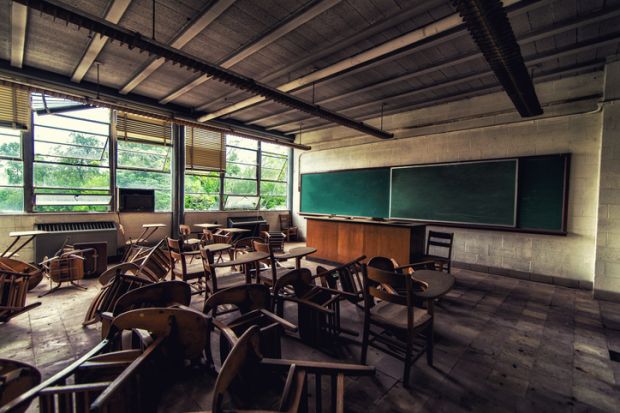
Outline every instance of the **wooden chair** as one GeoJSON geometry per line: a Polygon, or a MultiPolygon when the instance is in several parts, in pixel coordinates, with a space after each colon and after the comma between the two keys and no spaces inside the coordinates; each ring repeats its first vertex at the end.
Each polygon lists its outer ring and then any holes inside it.
{"type": "Polygon", "coordinates": [[[184,251],[195,251],[200,247],[201,243],[201,239],[197,238],[191,238],[191,228],[189,225],[181,224],[179,227],[179,234],[183,241],[183,245],[184,251]]]}
{"type": "Polygon", "coordinates": [[[340,301],[350,294],[343,291],[315,285],[311,271],[305,268],[290,270],[285,274],[278,278],[273,288],[273,295],[276,302],[277,314],[283,316],[284,301],[297,302],[299,334],[302,341],[309,345],[323,349],[333,349],[333,345],[342,334],[357,335],[355,331],[348,330],[341,326],[340,319],[340,301]],[[286,290],[294,292],[291,295],[286,290]]]}
{"type": "MultiPolygon", "coordinates": [[[[0,359],[0,408],[29,390],[39,384],[41,380],[41,375],[38,369],[28,364],[12,360],[4,359],[0,359]]],[[[18,409],[14,409],[12,413],[20,413],[27,410],[29,404],[27,404],[18,409]]]]}
{"type": "Polygon", "coordinates": [[[319,279],[322,286],[333,289],[338,289],[346,293],[344,296],[347,300],[361,308],[360,303],[364,301],[363,294],[363,277],[361,268],[363,261],[367,257],[361,256],[356,259],[344,264],[329,270],[321,266],[317,267],[315,278],[319,279]]]}
{"type": "Polygon", "coordinates": [[[84,261],[85,259],[83,255],[86,250],[70,250],[61,253],[54,257],[47,259],[40,263],[45,276],[49,279],[50,285],[50,289],[38,296],[41,297],[54,292],[61,288],[63,282],[68,282],[73,287],[82,290],[88,289],[78,284],[80,280],[84,278],[84,261]],[[57,284],[54,288],[53,283],[57,284]]]}
{"type": "Polygon", "coordinates": [[[11,319],[42,304],[37,302],[26,305],[26,301],[29,283],[31,274],[14,272],[0,269],[0,322],[7,322],[11,319]]]}
{"type": "Polygon", "coordinates": [[[451,272],[451,262],[453,238],[454,234],[434,231],[429,231],[427,239],[425,255],[413,261],[412,264],[424,264],[425,268],[433,270],[451,272]]]}
{"type": "Polygon", "coordinates": [[[345,398],[344,386],[345,376],[374,376],[374,368],[370,367],[350,364],[328,363],[298,360],[285,360],[264,358],[260,350],[260,334],[258,326],[252,326],[238,339],[222,367],[215,384],[212,402],[212,413],[221,413],[226,411],[245,412],[295,412],[308,410],[310,394],[314,394],[315,412],[323,412],[323,396],[328,392],[331,400],[330,412],[344,413],[345,398]],[[330,385],[329,392],[325,391],[322,385],[324,377],[330,385]],[[313,392],[308,390],[314,381],[313,392]],[[310,375],[314,375],[314,380],[310,380],[310,375]]]}
{"type": "Polygon", "coordinates": [[[273,252],[284,252],[284,242],[286,239],[286,235],[282,232],[277,231],[273,232],[267,231],[262,231],[261,236],[264,242],[269,245],[269,246],[273,252]]]}
{"type": "Polygon", "coordinates": [[[367,360],[368,346],[372,346],[392,356],[404,361],[403,386],[408,386],[411,365],[426,351],[428,365],[433,365],[433,313],[432,302],[427,303],[429,309],[425,310],[414,307],[414,292],[412,279],[409,275],[391,271],[386,271],[363,264],[362,268],[364,277],[364,323],[361,362],[365,365],[367,360]]]}
{"type": "Polygon", "coordinates": [[[238,272],[231,273],[224,277],[218,277],[217,270],[214,266],[216,260],[214,253],[205,248],[201,248],[200,251],[205,279],[207,281],[211,284],[209,288],[211,293],[215,293],[222,289],[234,286],[241,284],[245,284],[245,279],[242,281],[236,281],[236,277],[242,274],[238,272]]]}
{"type": "Polygon", "coordinates": [[[0,270],[4,270],[17,273],[23,273],[29,275],[28,284],[28,292],[34,288],[40,283],[43,278],[43,273],[42,269],[31,264],[12,258],[0,257],[0,270]]]}
{"type": "Polygon", "coordinates": [[[150,276],[145,276],[140,270],[140,266],[134,263],[121,263],[108,269],[100,276],[98,280],[102,287],[91,303],[86,313],[83,323],[84,326],[96,323],[101,320],[101,314],[105,312],[112,312],[118,299],[127,292],[132,290],[154,282],[150,276]]]}
{"type": "Polygon", "coordinates": [[[287,242],[290,242],[293,237],[297,241],[298,228],[292,225],[292,218],[290,214],[280,214],[279,216],[280,226],[281,232],[285,234],[287,242]]]}
{"type": "Polygon", "coordinates": [[[18,397],[0,409],[0,413],[14,412],[27,407],[34,398],[39,397],[39,406],[41,412],[155,412],[158,406],[158,396],[183,366],[185,361],[203,357],[208,320],[202,313],[188,309],[170,308],[150,308],[127,311],[113,320],[108,337],[80,358],[47,380],[18,397]],[[151,340],[139,348],[131,348],[113,351],[122,340],[124,331],[131,331],[137,329],[146,331],[151,340]]]}
{"type": "Polygon", "coordinates": [[[125,312],[140,308],[180,306],[189,306],[191,302],[191,288],[187,283],[180,281],[163,281],[156,283],[147,285],[130,290],[121,296],[116,302],[112,311],[101,313],[102,325],[102,338],[107,337],[112,321],[115,317],[125,312]]]}
{"type": "MultiPolygon", "coordinates": [[[[212,317],[210,335],[214,327],[220,331],[220,360],[225,360],[235,340],[252,326],[257,324],[260,328],[262,354],[269,357],[281,358],[281,348],[280,341],[282,329],[294,332],[298,331],[296,326],[270,312],[272,305],[270,292],[268,286],[257,284],[244,284],[221,290],[209,297],[204,304],[203,313],[212,317]],[[217,318],[221,313],[217,310],[223,307],[227,315],[224,322],[217,318]],[[237,316],[233,317],[227,314],[238,312],[237,316]]],[[[212,359],[209,344],[207,349],[208,359],[212,359]]],[[[210,338],[206,342],[211,343],[210,338]]]]}
{"type": "Polygon", "coordinates": [[[182,241],[170,238],[167,241],[170,257],[170,263],[172,270],[172,279],[180,278],[183,281],[189,283],[194,290],[193,294],[201,294],[210,291],[205,280],[205,271],[202,263],[199,261],[190,264],[191,259],[201,252],[200,251],[182,252],[182,241]]]}
{"type": "Polygon", "coordinates": [[[269,287],[273,287],[281,276],[292,269],[280,266],[275,258],[273,250],[272,250],[269,245],[261,241],[253,241],[254,250],[256,251],[268,253],[269,257],[261,261],[260,263],[263,268],[260,269],[257,275],[258,280],[269,287]]]}

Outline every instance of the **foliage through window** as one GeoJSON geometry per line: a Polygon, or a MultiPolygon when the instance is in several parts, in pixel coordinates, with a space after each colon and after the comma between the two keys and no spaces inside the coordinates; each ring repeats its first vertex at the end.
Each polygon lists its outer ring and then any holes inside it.
{"type": "Polygon", "coordinates": [[[33,186],[35,197],[35,211],[110,211],[110,175],[109,164],[110,110],[105,108],[94,108],[71,101],[38,94],[32,94],[34,149],[33,186]]]}
{"type": "Polygon", "coordinates": [[[287,209],[288,179],[288,162],[289,148],[268,143],[261,143],[261,178],[260,183],[261,205],[261,209],[270,210],[274,210],[287,209]]]}
{"type": "Polygon", "coordinates": [[[0,211],[5,212],[19,212],[23,211],[23,206],[24,192],[22,150],[22,138],[20,130],[0,127],[0,211]]]}

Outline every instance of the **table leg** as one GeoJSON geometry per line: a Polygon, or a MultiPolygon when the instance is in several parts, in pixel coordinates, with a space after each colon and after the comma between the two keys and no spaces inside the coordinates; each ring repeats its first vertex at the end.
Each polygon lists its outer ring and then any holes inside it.
{"type": "Polygon", "coordinates": [[[296,269],[300,269],[301,263],[301,261],[302,257],[296,257],[295,260],[295,267],[296,269]]]}
{"type": "Polygon", "coordinates": [[[27,240],[23,243],[14,251],[10,254],[8,258],[9,258],[17,253],[33,240],[36,237],[33,235],[27,240]]]}
{"type": "Polygon", "coordinates": [[[14,252],[7,256],[7,255],[13,246],[18,242],[21,237],[19,236],[15,238],[15,239],[6,249],[2,254],[2,258],[3,257],[9,258],[14,255],[14,252]]]}

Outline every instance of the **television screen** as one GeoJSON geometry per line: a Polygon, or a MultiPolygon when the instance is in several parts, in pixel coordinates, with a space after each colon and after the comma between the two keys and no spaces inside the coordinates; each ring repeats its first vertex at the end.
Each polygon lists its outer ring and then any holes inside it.
{"type": "Polygon", "coordinates": [[[154,212],[155,206],[155,197],[154,190],[148,189],[119,188],[119,212],[154,212]]]}

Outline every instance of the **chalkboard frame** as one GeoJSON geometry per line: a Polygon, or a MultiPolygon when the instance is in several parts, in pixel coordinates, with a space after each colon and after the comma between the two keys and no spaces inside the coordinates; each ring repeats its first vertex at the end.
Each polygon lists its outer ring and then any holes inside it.
{"type": "Polygon", "coordinates": [[[470,225],[489,226],[505,228],[517,228],[518,207],[519,169],[519,162],[518,158],[506,158],[502,159],[476,160],[470,161],[446,162],[427,164],[420,164],[405,166],[390,167],[390,183],[389,204],[388,208],[389,214],[389,219],[394,220],[399,220],[419,222],[448,224],[459,225],[470,225]],[[512,223],[507,224],[474,223],[463,221],[456,221],[408,218],[396,216],[392,216],[392,204],[393,174],[394,170],[399,169],[430,168],[442,166],[449,166],[493,163],[500,162],[509,162],[514,161],[514,186],[513,190],[514,196],[512,200],[512,223]]]}
{"type": "MultiPolygon", "coordinates": [[[[431,222],[422,220],[406,219],[392,220],[395,221],[408,222],[450,227],[508,232],[563,236],[567,236],[569,191],[570,183],[571,153],[550,153],[546,154],[534,155],[473,160],[453,162],[441,162],[411,165],[397,165],[376,167],[360,168],[354,168],[309,172],[307,174],[327,173],[357,170],[366,170],[414,166],[431,165],[451,163],[480,162],[519,159],[546,157],[553,156],[563,157],[564,163],[563,197],[562,208],[562,226],[560,230],[556,230],[514,227],[465,223],[431,222]]],[[[348,216],[333,214],[311,213],[299,211],[299,216],[313,216],[320,217],[325,216],[349,218],[366,218],[370,219],[372,217],[348,216]]],[[[301,176],[306,174],[300,174],[298,189],[301,198],[301,176]]],[[[519,196],[517,182],[516,200],[519,196]]],[[[517,204],[517,216],[519,212],[517,204]]]]}

